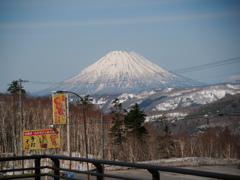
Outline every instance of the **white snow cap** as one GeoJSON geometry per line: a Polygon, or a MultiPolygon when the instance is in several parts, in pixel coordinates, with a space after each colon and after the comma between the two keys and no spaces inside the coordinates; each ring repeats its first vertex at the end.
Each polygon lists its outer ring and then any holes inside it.
{"type": "Polygon", "coordinates": [[[189,86],[198,85],[199,83],[195,81],[181,77],[171,73],[146,59],[142,56],[134,52],[122,51],[111,51],[93,64],[83,70],[75,76],[68,79],[56,86],[51,88],[58,89],[73,91],[79,93],[95,93],[99,92],[104,93],[113,93],[132,92],[136,92],[157,87],[170,86],[168,87],[183,86],[189,86]]]}
{"type": "Polygon", "coordinates": [[[81,72],[78,74],[80,75],[94,71],[94,73],[97,77],[98,78],[103,75],[104,75],[104,81],[107,75],[108,80],[120,80],[135,79],[140,80],[138,79],[152,77],[159,73],[160,73],[164,76],[169,76],[170,74],[169,72],[165,70],[153,63],[146,59],[140,55],[134,52],[120,51],[111,51],[95,63],[85,69],[81,72]]]}

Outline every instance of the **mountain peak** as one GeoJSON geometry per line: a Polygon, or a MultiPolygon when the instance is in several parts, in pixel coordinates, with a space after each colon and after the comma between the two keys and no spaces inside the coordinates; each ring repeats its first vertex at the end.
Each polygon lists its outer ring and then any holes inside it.
{"type": "Polygon", "coordinates": [[[87,68],[78,74],[82,75],[86,73],[93,72],[98,75],[97,81],[102,80],[106,81],[106,76],[108,81],[109,80],[115,80],[117,81],[133,79],[135,80],[139,80],[142,78],[146,78],[150,76],[152,76],[156,73],[170,74],[167,71],[154,64],[135,52],[119,51],[111,51],[95,63],[87,68]]]}
{"type": "Polygon", "coordinates": [[[132,92],[136,92],[157,87],[161,87],[192,86],[199,85],[199,83],[195,81],[181,77],[171,73],[157,65],[146,59],[142,56],[134,52],[122,51],[111,51],[93,64],[83,70],[75,76],[66,80],[59,84],[50,88],[49,90],[64,90],[73,91],[79,93],[113,93],[132,92]]]}

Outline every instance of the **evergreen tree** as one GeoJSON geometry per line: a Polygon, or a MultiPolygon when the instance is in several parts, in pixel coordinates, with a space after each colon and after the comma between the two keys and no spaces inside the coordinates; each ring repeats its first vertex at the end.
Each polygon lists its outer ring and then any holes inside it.
{"type": "Polygon", "coordinates": [[[146,128],[142,125],[144,123],[146,115],[142,109],[140,109],[139,105],[136,103],[128,113],[126,114],[124,122],[127,129],[129,133],[133,134],[138,140],[141,140],[143,135],[144,134],[148,134],[148,132],[146,128]]]}
{"type": "Polygon", "coordinates": [[[122,103],[120,103],[118,98],[117,98],[112,102],[113,108],[112,106],[110,114],[112,118],[112,122],[113,124],[111,128],[110,129],[110,133],[109,133],[113,138],[114,143],[117,144],[122,144],[125,138],[124,133],[125,135],[124,128],[124,114],[125,110],[122,107],[122,103]]]}
{"type": "Polygon", "coordinates": [[[8,87],[7,92],[12,93],[10,94],[14,94],[19,93],[20,89],[22,94],[26,94],[25,88],[24,90],[22,85],[21,88],[19,82],[19,81],[16,80],[14,81],[10,84],[9,85],[9,89],[8,87]]]}
{"type": "Polygon", "coordinates": [[[90,95],[85,95],[84,97],[80,99],[79,103],[80,103],[85,107],[89,105],[92,105],[92,98],[90,98],[90,95]]]}

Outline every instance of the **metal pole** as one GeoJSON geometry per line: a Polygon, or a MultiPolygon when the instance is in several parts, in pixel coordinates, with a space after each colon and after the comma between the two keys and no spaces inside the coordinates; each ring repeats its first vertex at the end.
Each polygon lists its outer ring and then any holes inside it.
{"type": "Polygon", "coordinates": [[[88,146],[87,137],[86,124],[86,119],[85,110],[85,106],[83,106],[83,110],[84,122],[84,129],[85,143],[86,157],[87,159],[88,157],[88,146]]]}
{"type": "MultiPolygon", "coordinates": [[[[102,114],[101,117],[101,127],[102,139],[101,137],[102,143],[101,142],[102,147],[102,159],[104,159],[104,119],[102,114]]],[[[102,166],[102,172],[103,170],[102,174],[104,171],[104,163],[102,166]]]]}
{"type": "MultiPolygon", "coordinates": [[[[88,158],[88,144],[87,139],[86,124],[86,120],[85,109],[85,105],[83,102],[83,110],[84,124],[84,130],[85,144],[86,158],[88,158]]],[[[89,171],[89,166],[87,161],[87,171],[89,171]]],[[[89,180],[89,176],[88,174],[88,178],[89,180]]]]}
{"type": "MultiPolygon", "coordinates": [[[[87,130],[86,124],[86,120],[85,107],[87,103],[85,102],[83,101],[85,101],[81,96],[76,93],[69,91],[55,91],[53,92],[60,93],[70,93],[75,95],[79,97],[81,102],[82,102],[83,113],[84,123],[84,132],[85,140],[85,144],[86,158],[88,158],[88,146],[87,137],[87,133],[86,128],[87,130]]],[[[89,171],[88,161],[87,164],[87,171],[89,171]]],[[[88,174],[88,178],[89,180],[89,176],[88,174]]],[[[70,142],[69,140],[68,142],[70,142]]]]}
{"type": "MultiPolygon", "coordinates": [[[[69,113],[69,103],[68,94],[66,94],[67,102],[67,107],[66,105],[67,111],[67,146],[68,156],[71,157],[71,153],[70,140],[70,128],[69,113]]],[[[71,169],[71,161],[69,161],[68,168],[71,169]]]]}
{"type": "Polygon", "coordinates": [[[101,127],[102,139],[101,137],[102,143],[101,142],[102,147],[102,159],[104,159],[104,122],[103,115],[101,115],[101,127]]]}

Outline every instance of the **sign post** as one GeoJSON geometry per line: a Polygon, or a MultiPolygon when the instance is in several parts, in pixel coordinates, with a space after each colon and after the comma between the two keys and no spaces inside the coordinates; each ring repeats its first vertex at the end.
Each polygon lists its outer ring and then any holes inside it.
{"type": "MultiPolygon", "coordinates": [[[[54,91],[52,95],[53,116],[53,124],[66,124],[67,126],[67,148],[68,156],[71,156],[70,137],[70,130],[69,113],[69,107],[68,94],[64,92],[58,93],[60,92],[54,91]]],[[[71,169],[71,161],[69,161],[69,167],[67,168],[71,169]]]]}

